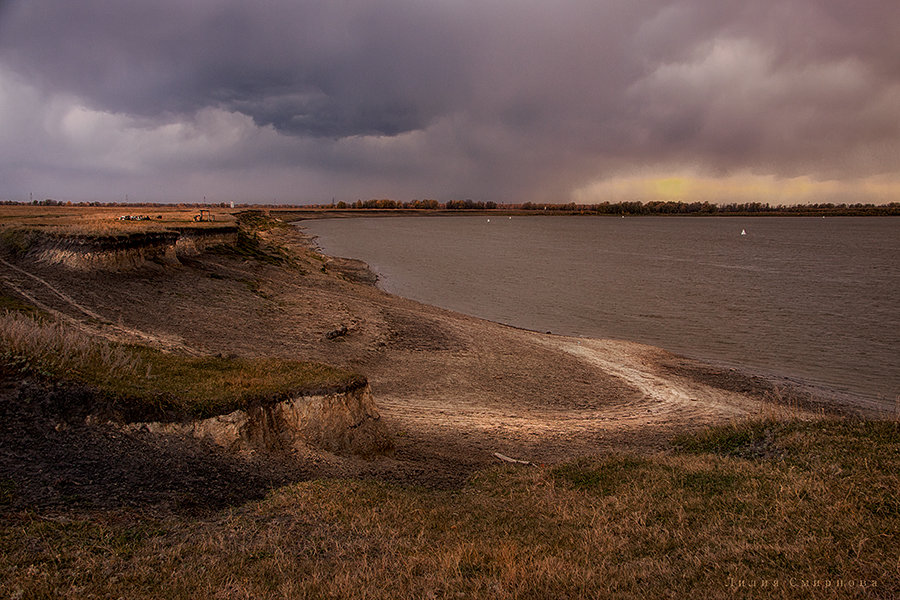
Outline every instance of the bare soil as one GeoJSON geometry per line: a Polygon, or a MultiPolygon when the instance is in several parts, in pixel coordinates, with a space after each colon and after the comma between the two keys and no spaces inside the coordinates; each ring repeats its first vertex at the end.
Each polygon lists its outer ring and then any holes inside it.
{"type": "Polygon", "coordinates": [[[77,402],[78,390],[55,391],[42,384],[7,379],[0,389],[0,479],[12,480],[17,488],[11,507],[83,505],[93,507],[142,505],[162,509],[190,510],[239,503],[262,494],[272,486],[312,477],[374,477],[394,482],[443,487],[461,485],[474,471],[497,461],[495,453],[541,464],[612,451],[664,452],[673,434],[770,410],[773,401],[789,401],[797,412],[813,414],[769,380],[684,359],[657,348],[624,341],[571,338],[535,333],[462,315],[386,294],[373,285],[375,277],[361,262],[318,256],[300,229],[287,225],[263,233],[264,243],[287,250],[294,258],[289,264],[263,261],[229,250],[205,254],[178,266],[112,273],[71,271],[5,255],[0,266],[0,291],[38,306],[95,335],[187,353],[278,357],[317,361],[349,368],[367,376],[383,419],[393,433],[396,447],[392,454],[373,459],[339,456],[313,449],[290,456],[236,456],[199,442],[86,424],[59,407],[77,402]]]}

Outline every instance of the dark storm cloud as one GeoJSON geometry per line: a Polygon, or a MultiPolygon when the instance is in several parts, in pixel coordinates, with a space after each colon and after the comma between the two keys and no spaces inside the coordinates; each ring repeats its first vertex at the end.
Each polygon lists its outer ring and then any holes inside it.
{"type": "Polygon", "coordinates": [[[6,64],[51,88],[71,92],[88,100],[94,108],[145,116],[191,112],[210,105],[241,110],[263,124],[271,124],[288,132],[330,136],[362,134],[394,134],[421,127],[452,100],[453,91],[445,85],[460,62],[457,49],[438,12],[419,2],[372,3],[368,2],[258,2],[164,1],[140,3],[100,0],[78,2],[40,1],[16,3],[8,14],[0,45],[6,64]]]}
{"type": "MultiPolygon", "coordinates": [[[[899,176],[896,161],[900,145],[900,4],[892,0],[793,0],[571,1],[555,3],[532,0],[337,0],[323,2],[209,0],[137,2],[115,0],[0,0],[0,75],[20,97],[0,99],[0,117],[31,119],[60,157],[102,151],[92,140],[101,133],[109,146],[145,148],[124,166],[118,154],[103,155],[113,171],[178,164],[186,174],[190,169],[294,167],[314,189],[364,190],[369,184],[400,194],[490,195],[501,200],[567,198],[575,189],[608,178],[644,170],[691,169],[715,177],[744,171],[773,177],[827,179],[899,176]]],[[[0,136],[6,145],[26,139],[25,131],[0,136]]]]}

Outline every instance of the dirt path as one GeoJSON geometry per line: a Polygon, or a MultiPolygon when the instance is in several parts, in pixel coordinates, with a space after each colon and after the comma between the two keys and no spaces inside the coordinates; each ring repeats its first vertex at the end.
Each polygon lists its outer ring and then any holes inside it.
{"type": "Polygon", "coordinates": [[[659,375],[658,361],[669,354],[654,348],[624,341],[581,339],[522,332],[517,346],[520,359],[543,353],[546,357],[545,368],[558,368],[554,358],[560,352],[572,357],[585,368],[594,371],[595,379],[608,381],[602,399],[589,408],[544,405],[527,399],[547,395],[547,386],[523,387],[513,392],[520,400],[498,402],[498,394],[488,394],[467,388],[437,387],[424,394],[380,394],[378,401],[382,413],[401,434],[413,437],[418,444],[427,444],[433,438],[447,445],[449,436],[459,448],[452,450],[489,463],[496,452],[535,462],[554,462],[597,452],[664,448],[674,433],[758,413],[761,408],[759,396],[726,391],[689,378],[659,375]],[[609,393],[610,388],[617,392],[612,398],[609,393]]]}
{"type": "Polygon", "coordinates": [[[74,326],[88,334],[105,338],[111,341],[126,343],[145,343],[169,351],[177,350],[192,355],[199,355],[198,351],[185,345],[182,340],[175,336],[164,336],[151,334],[134,328],[114,323],[100,314],[80,303],[59,289],[44,278],[20,268],[0,257],[0,265],[6,268],[6,273],[0,275],[0,281],[35,306],[74,326]],[[51,306],[52,300],[61,301],[64,307],[69,310],[69,314],[51,306]],[[73,310],[77,316],[70,314],[73,310]]]}
{"type": "MultiPolygon", "coordinates": [[[[88,317],[102,321],[106,321],[102,316],[80,304],[67,295],[60,291],[45,279],[18,267],[1,258],[0,263],[7,268],[38,283],[51,293],[88,317]]],[[[8,279],[5,275],[4,279],[8,279]]]]}
{"type": "Polygon", "coordinates": [[[742,417],[750,414],[754,403],[741,395],[714,388],[694,380],[669,376],[663,378],[654,367],[659,350],[627,341],[561,338],[551,338],[541,338],[543,342],[577,356],[594,365],[602,371],[621,380],[639,391],[642,398],[626,409],[619,408],[615,417],[625,421],[637,419],[641,424],[701,421],[742,417]]]}

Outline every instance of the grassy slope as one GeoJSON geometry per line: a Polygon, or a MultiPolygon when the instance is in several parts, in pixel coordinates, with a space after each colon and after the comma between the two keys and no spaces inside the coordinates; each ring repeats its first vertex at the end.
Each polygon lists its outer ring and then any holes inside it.
{"type": "MultiPolygon", "coordinates": [[[[365,384],[365,377],[341,369],[316,363],[272,358],[249,358],[210,356],[196,357],[163,352],[148,347],[117,344],[94,339],[65,325],[46,320],[35,320],[26,313],[0,311],[0,370],[10,375],[35,375],[49,380],[75,383],[95,391],[100,405],[127,420],[166,420],[208,417],[256,404],[272,403],[302,394],[328,393],[355,388],[365,384]]],[[[17,307],[27,312],[28,306],[0,296],[0,303],[8,309],[17,307]]]]}
{"type": "MultiPolygon", "coordinates": [[[[254,404],[275,402],[294,395],[340,391],[365,385],[365,377],[338,368],[311,362],[269,358],[253,359],[234,357],[193,357],[163,352],[143,346],[128,346],[96,340],[62,323],[58,323],[16,298],[0,293],[0,370],[9,373],[22,373],[81,384],[97,391],[104,404],[128,420],[201,418],[225,413],[254,404]]],[[[291,267],[292,261],[282,248],[261,246],[257,232],[280,224],[255,210],[238,216],[241,227],[237,246],[229,251],[254,260],[291,267]]],[[[51,227],[53,235],[97,236],[108,239],[138,235],[157,226],[153,221],[148,224],[110,221],[109,215],[79,219],[67,214],[68,223],[61,230],[51,227]]],[[[29,242],[29,236],[47,235],[47,230],[31,223],[19,226],[20,219],[0,231],[4,243],[13,249],[29,242]]],[[[170,220],[176,223],[185,216],[177,213],[170,220]]],[[[46,221],[48,217],[42,213],[31,218],[46,221]]]]}
{"type": "Polygon", "coordinates": [[[900,590],[900,498],[900,429],[895,422],[828,421],[823,423],[758,422],[716,428],[698,436],[679,439],[682,450],[654,457],[618,456],[581,460],[555,467],[501,467],[480,473],[461,491],[437,491],[356,481],[312,481],[281,488],[264,500],[204,521],[147,519],[119,514],[60,521],[22,514],[5,518],[0,533],[0,594],[124,597],[135,598],[249,597],[490,598],[595,597],[605,592],[621,598],[686,597],[823,597],[859,597],[893,598],[900,590]]]}

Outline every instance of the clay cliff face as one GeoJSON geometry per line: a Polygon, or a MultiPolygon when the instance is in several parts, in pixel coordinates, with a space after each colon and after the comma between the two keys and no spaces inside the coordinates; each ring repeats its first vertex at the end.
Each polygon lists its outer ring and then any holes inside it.
{"type": "Polygon", "coordinates": [[[178,234],[174,247],[176,257],[189,257],[201,254],[213,247],[232,245],[236,244],[238,239],[238,230],[234,227],[222,227],[218,228],[179,228],[175,230],[178,234]]]}
{"type": "Polygon", "coordinates": [[[156,268],[181,264],[179,259],[198,255],[212,247],[237,243],[237,229],[233,227],[214,228],[184,228],[153,232],[137,232],[124,235],[94,236],[80,236],[76,235],[60,236],[49,234],[33,236],[25,251],[27,255],[43,263],[58,265],[81,271],[126,271],[145,267],[156,268]]]}
{"type": "Polygon", "coordinates": [[[309,446],[339,454],[354,454],[367,456],[382,453],[392,447],[391,437],[379,414],[368,385],[343,392],[313,396],[301,396],[272,405],[254,407],[198,421],[183,423],[147,423],[131,425],[135,428],[145,428],[152,432],[188,435],[207,440],[233,451],[290,451],[309,446]]]}

